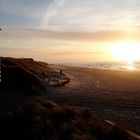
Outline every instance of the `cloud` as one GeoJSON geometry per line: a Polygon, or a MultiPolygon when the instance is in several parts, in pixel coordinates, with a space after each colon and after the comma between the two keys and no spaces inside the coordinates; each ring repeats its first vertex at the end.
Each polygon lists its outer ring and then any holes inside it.
{"type": "Polygon", "coordinates": [[[46,28],[46,30],[49,25],[49,22],[52,17],[56,14],[57,14],[58,11],[63,5],[66,0],[53,0],[52,3],[51,2],[49,6],[48,6],[44,16],[41,22],[41,28],[46,28]]]}
{"type": "Polygon", "coordinates": [[[131,30],[135,28],[140,22],[140,0],[106,0],[108,1],[100,0],[40,0],[42,1],[35,0],[31,0],[27,1],[23,0],[0,0],[0,25],[4,26],[27,27],[33,27],[38,28],[43,27],[41,28],[50,30],[69,31],[89,31],[112,30],[131,30]]]}
{"type": "Polygon", "coordinates": [[[106,30],[110,30],[114,29],[119,30],[128,30],[136,25],[140,22],[140,18],[134,18],[139,16],[140,8],[139,10],[140,2],[140,1],[136,0],[121,0],[123,1],[110,0],[106,1],[102,0],[85,0],[87,1],[79,0],[72,0],[68,1],[68,0],[63,3],[57,4],[60,2],[59,1],[52,3],[48,9],[46,19],[44,17],[43,24],[43,28],[54,30],[58,30],[73,31],[77,30],[78,31],[96,31],[104,29],[106,30]]]}
{"type": "Polygon", "coordinates": [[[92,54],[90,55],[97,54],[101,54],[104,52],[100,51],[70,51],[72,52],[64,51],[66,52],[53,53],[49,53],[49,55],[55,55],[53,56],[60,55],[87,55],[92,54]]]}
{"type": "Polygon", "coordinates": [[[83,42],[96,42],[94,41],[103,42],[108,42],[120,40],[129,39],[133,39],[138,40],[139,38],[140,32],[133,33],[135,32],[129,33],[121,31],[114,31],[116,30],[108,31],[103,31],[93,32],[75,31],[76,32],[68,31],[54,31],[50,30],[34,29],[6,29],[4,28],[0,35],[0,39],[8,38],[11,39],[13,38],[18,39],[36,40],[37,39],[44,40],[51,39],[65,41],[83,42]]]}

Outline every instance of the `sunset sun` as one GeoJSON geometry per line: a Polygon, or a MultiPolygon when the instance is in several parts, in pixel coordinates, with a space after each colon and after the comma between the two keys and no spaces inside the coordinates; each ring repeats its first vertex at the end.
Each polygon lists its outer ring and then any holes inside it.
{"type": "Polygon", "coordinates": [[[140,45],[137,43],[129,41],[123,41],[125,42],[121,42],[116,44],[111,47],[111,50],[112,56],[120,60],[121,61],[125,61],[129,63],[132,63],[138,59],[140,52],[140,45]]]}

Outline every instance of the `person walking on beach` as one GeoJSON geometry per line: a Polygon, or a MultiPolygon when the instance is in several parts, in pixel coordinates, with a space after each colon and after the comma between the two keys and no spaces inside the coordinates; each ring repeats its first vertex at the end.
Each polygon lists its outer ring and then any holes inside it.
{"type": "Polygon", "coordinates": [[[63,73],[61,69],[60,71],[60,75],[64,74],[63,73]]]}

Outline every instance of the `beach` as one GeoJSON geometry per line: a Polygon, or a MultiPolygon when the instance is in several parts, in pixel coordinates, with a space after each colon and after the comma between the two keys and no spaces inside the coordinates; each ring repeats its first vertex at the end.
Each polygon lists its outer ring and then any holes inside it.
{"type": "Polygon", "coordinates": [[[51,68],[56,69],[61,69],[70,79],[70,83],[64,86],[65,87],[60,87],[48,89],[48,93],[47,100],[48,98],[60,104],[74,106],[86,107],[87,108],[93,112],[95,112],[101,117],[105,120],[110,120],[121,125],[122,126],[140,135],[140,79],[140,72],[138,71],[131,71],[109,70],[99,69],[81,68],[68,66],[54,65],[50,65],[51,68]]]}
{"type": "MultiPolygon", "coordinates": [[[[15,90],[9,90],[3,94],[1,92],[0,105],[0,111],[10,111],[14,109],[18,106],[21,106],[35,100],[41,99],[45,99],[46,101],[51,100],[65,107],[70,106],[70,107],[74,106],[87,108],[92,112],[96,114],[104,120],[108,120],[113,122],[127,129],[140,135],[140,75],[140,71],[127,70],[121,71],[123,70],[111,70],[107,69],[87,68],[83,67],[69,66],[49,64],[39,62],[39,63],[32,60],[20,59],[14,60],[13,63],[18,62],[16,64],[16,68],[20,68],[22,69],[24,65],[23,72],[26,71],[26,76],[25,81],[30,80],[33,82],[27,84],[28,87],[27,92],[21,92],[26,86],[21,80],[23,80],[22,73],[20,77],[19,77],[17,71],[15,77],[18,77],[20,82],[16,83],[16,79],[11,82],[8,79],[7,82],[9,85],[14,81],[16,85],[15,90]],[[36,90],[30,93],[30,86],[32,90],[32,85],[35,84],[34,80],[39,80],[40,86],[37,91],[39,91],[38,94],[37,95],[36,90]],[[45,80],[43,83],[43,88],[46,91],[41,93],[42,88],[41,83],[45,80]],[[15,92],[17,92],[18,83],[21,87],[16,95],[15,92]],[[45,79],[49,78],[49,82],[45,79]],[[57,84],[61,82],[63,84],[57,84]],[[30,63],[31,67],[28,65],[30,63]]],[[[12,76],[13,75],[12,71],[8,71],[12,76]]],[[[8,59],[8,61],[12,60],[14,59],[8,59]]]]}

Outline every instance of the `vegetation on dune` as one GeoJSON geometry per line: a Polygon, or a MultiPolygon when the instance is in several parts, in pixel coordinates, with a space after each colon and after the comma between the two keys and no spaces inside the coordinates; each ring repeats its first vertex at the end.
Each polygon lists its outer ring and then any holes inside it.
{"type": "Polygon", "coordinates": [[[71,140],[129,140],[133,139],[129,136],[127,134],[123,129],[117,126],[111,126],[106,123],[102,120],[98,118],[95,114],[93,114],[86,109],[82,109],[74,107],[62,107],[58,105],[51,101],[48,101],[38,100],[22,107],[18,107],[15,111],[11,112],[4,113],[0,115],[0,138],[5,140],[9,139],[20,140],[71,140]]]}
{"type": "Polygon", "coordinates": [[[49,82],[53,80],[51,79],[56,79],[57,81],[57,83],[55,83],[55,86],[59,86],[64,85],[68,82],[69,82],[69,78],[65,75],[60,75],[60,73],[50,68],[47,63],[43,62],[39,62],[35,61],[31,58],[23,58],[19,59],[13,58],[7,58],[3,57],[1,58],[1,62],[2,68],[1,66],[2,73],[1,71],[2,81],[0,87],[4,90],[13,90],[19,93],[25,93],[29,94],[29,93],[34,95],[37,94],[44,93],[46,92],[46,88],[47,84],[49,87],[49,82]],[[63,82],[58,82],[61,80],[63,82]]]}

